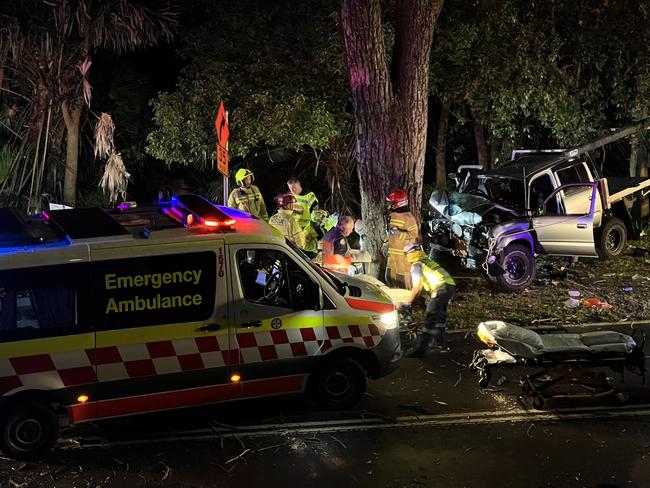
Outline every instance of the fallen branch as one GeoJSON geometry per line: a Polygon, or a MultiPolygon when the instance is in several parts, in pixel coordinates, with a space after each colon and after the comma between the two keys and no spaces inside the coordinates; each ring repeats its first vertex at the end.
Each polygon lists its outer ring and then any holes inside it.
{"type": "Polygon", "coordinates": [[[347,446],[340,440],[334,436],[332,434],[331,438],[338,443],[344,448],[347,449],[347,446]]]}
{"type": "Polygon", "coordinates": [[[252,451],[251,450],[250,448],[246,448],[245,450],[240,453],[240,454],[229,460],[224,463],[227,465],[233,462],[238,461],[244,456],[248,453],[252,451]]]}

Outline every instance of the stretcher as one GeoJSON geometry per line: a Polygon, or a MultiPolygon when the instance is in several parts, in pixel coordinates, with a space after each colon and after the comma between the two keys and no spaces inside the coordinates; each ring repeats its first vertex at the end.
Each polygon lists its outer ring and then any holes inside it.
{"type": "Polygon", "coordinates": [[[499,321],[488,321],[480,323],[475,334],[488,349],[475,350],[470,369],[478,374],[480,388],[488,387],[493,368],[524,366],[534,368],[535,372],[523,376],[518,380],[523,393],[522,398],[530,400],[534,408],[542,408],[546,400],[561,398],[584,398],[591,399],[611,395],[623,402],[627,400],[626,395],[615,388],[615,382],[607,371],[620,374],[622,382],[626,371],[642,377],[645,383],[645,357],[643,351],[644,336],[640,344],[630,335],[612,331],[601,331],[578,334],[568,333],[562,329],[549,329],[536,331],[499,321]]]}

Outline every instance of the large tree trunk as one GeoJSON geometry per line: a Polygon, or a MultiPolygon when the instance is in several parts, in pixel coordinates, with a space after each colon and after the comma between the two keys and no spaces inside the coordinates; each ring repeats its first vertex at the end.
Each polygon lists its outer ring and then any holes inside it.
{"type": "Polygon", "coordinates": [[[369,251],[378,258],[382,240],[386,238],[384,215],[387,194],[393,189],[402,188],[408,192],[413,213],[418,218],[421,204],[427,122],[429,59],[434,28],[443,0],[398,0],[396,8],[395,42],[392,66],[388,66],[382,29],[381,0],[342,0],[340,18],[343,46],[347,61],[354,112],[362,216],[369,233],[369,251]]]}
{"type": "Polygon", "coordinates": [[[475,113],[473,113],[474,123],[474,131],[478,160],[478,162],[484,170],[490,169],[490,163],[488,149],[486,141],[484,125],[480,117],[475,113]]]}
{"type": "Polygon", "coordinates": [[[446,150],[449,118],[449,107],[443,103],[440,110],[436,146],[436,155],[435,159],[436,163],[436,186],[439,188],[445,188],[447,183],[446,150]]]}
{"type": "Polygon", "coordinates": [[[77,174],[79,151],[81,106],[76,104],[71,108],[66,101],[62,103],[62,111],[66,127],[66,164],[65,166],[63,198],[65,204],[74,207],[76,204],[77,182],[77,174]]]}

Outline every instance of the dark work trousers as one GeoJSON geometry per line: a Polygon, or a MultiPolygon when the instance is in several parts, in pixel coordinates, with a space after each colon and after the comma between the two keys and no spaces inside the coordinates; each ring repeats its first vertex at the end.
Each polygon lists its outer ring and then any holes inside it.
{"type": "Polygon", "coordinates": [[[442,284],[431,297],[427,303],[425,315],[425,321],[416,341],[415,348],[419,350],[426,350],[433,341],[433,346],[444,346],[447,316],[449,303],[455,293],[456,289],[454,285],[442,284]]]}

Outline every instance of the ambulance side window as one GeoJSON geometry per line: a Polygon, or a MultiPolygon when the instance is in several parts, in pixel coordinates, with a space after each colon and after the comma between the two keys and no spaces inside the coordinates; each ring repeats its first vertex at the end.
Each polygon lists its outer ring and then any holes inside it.
{"type": "Polygon", "coordinates": [[[79,290],[85,285],[86,265],[65,265],[7,271],[0,273],[0,341],[8,341],[77,333],[84,331],[79,323],[78,316],[79,290]]]}
{"type": "Polygon", "coordinates": [[[290,257],[279,251],[259,249],[250,249],[237,251],[237,260],[242,291],[245,299],[249,301],[265,305],[274,306],[296,310],[314,310],[319,302],[318,286],[305,271],[296,264],[290,257]]]}

